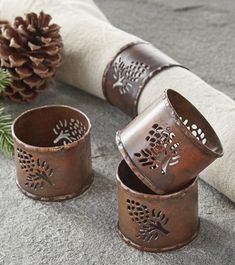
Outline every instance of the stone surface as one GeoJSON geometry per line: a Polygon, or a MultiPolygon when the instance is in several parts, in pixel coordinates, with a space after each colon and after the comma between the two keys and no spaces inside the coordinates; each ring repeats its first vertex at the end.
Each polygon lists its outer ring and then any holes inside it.
{"type": "MultiPolygon", "coordinates": [[[[92,157],[95,174],[95,181],[91,188],[83,196],[65,202],[55,203],[43,203],[29,199],[19,192],[15,184],[15,173],[13,160],[0,155],[0,265],[28,265],[35,264],[39,265],[58,264],[66,265],[85,264],[129,264],[149,264],[173,265],[182,264],[225,265],[234,264],[235,258],[235,208],[233,203],[200,180],[200,205],[201,227],[199,236],[189,245],[179,250],[171,252],[158,254],[142,253],[128,246],[118,238],[116,229],[117,217],[117,200],[115,180],[115,169],[121,157],[115,145],[114,138],[115,132],[125,126],[131,120],[119,111],[105,102],[71,87],[62,84],[54,83],[47,92],[42,95],[33,104],[25,105],[9,104],[7,108],[14,117],[26,109],[47,104],[67,104],[78,108],[87,113],[91,120],[93,126],[92,135],[92,157]]],[[[189,67],[211,84],[222,91],[235,98],[235,90],[234,59],[232,55],[235,51],[234,43],[235,35],[234,31],[235,19],[234,12],[235,2],[231,0],[226,1],[192,0],[134,0],[96,0],[98,4],[111,21],[125,30],[132,32],[152,42],[161,49],[189,67]]]]}

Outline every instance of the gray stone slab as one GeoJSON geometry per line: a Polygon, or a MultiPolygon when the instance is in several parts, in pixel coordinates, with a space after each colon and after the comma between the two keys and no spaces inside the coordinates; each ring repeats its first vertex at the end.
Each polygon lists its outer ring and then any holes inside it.
{"type": "MultiPolygon", "coordinates": [[[[57,203],[43,203],[29,199],[19,192],[15,184],[15,172],[13,160],[0,155],[0,265],[37,265],[60,264],[64,265],[87,264],[122,264],[149,264],[173,265],[182,264],[225,265],[234,264],[235,258],[235,208],[232,202],[205,183],[200,180],[200,205],[201,227],[199,237],[189,245],[177,251],[159,254],[143,253],[129,247],[119,239],[116,229],[117,217],[117,199],[115,179],[115,170],[118,163],[121,158],[113,140],[116,130],[123,128],[130,120],[127,116],[105,102],[66,85],[53,83],[49,90],[40,96],[33,104],[21,105],[10,103],[7,108],[12,113],[14,117],[26,109],[47,104],[67,104],[78,108],[87,113],[91,120],[93,126],[92,135],[92,158],[95,175],[94,185],[82,196],[69,201],[57,203]]],[[[175,58],[188,66],[214,86],[235,98],[234,87],[235,79],[233,72],[234,61],[231,55],[234,51],[234,13],[235,2],[231,0],[225,1],[200,1],[140,0],[136,1],[112,0],[96,0],[113,23],[152,42],[175,58]]]]}

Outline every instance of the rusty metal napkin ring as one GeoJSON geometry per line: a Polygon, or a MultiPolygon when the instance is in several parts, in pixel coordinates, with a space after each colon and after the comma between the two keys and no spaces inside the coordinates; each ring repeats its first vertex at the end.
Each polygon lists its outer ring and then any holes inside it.
{"type": "Polygon", "coordinates": [[[135,118],[124,130],[117,132],[116,139],[118,147],[127,163],[134,172],[150,189],[159,194],[171,193],[179,190],[186,185],[217,158],[223,155],[223,149],[219,139],[211,126],[197,109],[192,104],[176,91],[170,89],[165,91],[162,98],[158,104],[154,103],[142,113],[135,118]]]}
{"type": "Polygon", "coordinates": [[[112,61],[106,67],[103,78],[103,91],[104,95],[109,102],[117,107],[127,114],[133,117],[137,116],[137,109],[140,95],[148,81],[155,75],[165,69],[176,66],[185,68],[149,43],[138,42],[129,44],[122,48],[112,61]]]}
{"type": "Polygon", "coordinates": [[[119,165],[117,172],[118,194],[118,209],[119,217],[118,228],[121,238],[128,244],[138,249],[143,251],[158,252],[177,249],[189,243],[197,236],[199,229],[198,206],[198,182],[196,177],[188,186],[177,192],[167,195],[156,195],[136,177],[124,160],[119,165]]]}
{"type": "Polygon", "coordinates": [[[93,180],[91,161],[90,135],[91,125],[87,116],[79,110],[68,106],[58,105],[54,105],[36,108],[22,113],[14,122],[12,128],[14,140],[15,156],[17,178],[16,182],[21,191],[30,198],[46,201],[57,201],[72,198],[82,193],[89,188],[93,180]]]}

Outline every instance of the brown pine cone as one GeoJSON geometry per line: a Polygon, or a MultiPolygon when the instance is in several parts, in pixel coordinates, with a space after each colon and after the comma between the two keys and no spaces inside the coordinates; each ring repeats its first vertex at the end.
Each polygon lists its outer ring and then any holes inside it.
{"type": "Polygon", "coordinates": [[[56,68],[61,64],[61,54],[63,46],[61,36],[59,32],[60,28],[57,24],[50,24],[51,16],[42,12],[39,15],[32,13],[27,14],[25,20],[21,17],[16,17],[14,21],[13,25],[7,24],[2,24],[0,38],[0,64],[2,68],[6,68],[10,73],[12,77],[12,83],[3,93],[4,96],[14,101],[21,102],[30,102],[36,97],[38,93],[46,88],[48,80],[54,77],[56,68]]]}

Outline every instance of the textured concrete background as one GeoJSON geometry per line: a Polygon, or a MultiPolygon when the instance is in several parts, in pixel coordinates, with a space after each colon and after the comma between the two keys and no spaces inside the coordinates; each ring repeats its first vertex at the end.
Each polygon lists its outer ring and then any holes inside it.
{"type": "MultiPolygon", "coordinates": [[[[93,126],[92,136],[93,166],[95,173],[95,180],[90,190],[81,197],[62,203],[41,203],[27,198],[19,192],[15,185],[14,161],[0,154],[0,265],[42,265],[108,264],[136,264],[187,265],[194,264],[213,265],[234,264],[235,258],[235,206],[228,199],[200,180],[200,205],[201,229],[198,238],[189,245],[180,250],[168,253],[156,254],[142,253],[128,246],[119,239],[116,229],[117,217],[117,201],[115,179],[115,168],[121,158],[113,140],[116,130],[121,129],[129,122],[129,118],[108,104],[96,98],[70,87],[60,84],[55,84],[33,104],[27,105],[10,104],[8,110],[15,116],[29,108],[46,104],[66,104],[77,107],[86,112],[91,119],[93,126]]],[[[112,22],[123,29],[138,35],[152,42],[164,51],[187,66],[215,87],[235,98],[235,76],[234,72],[235,38],[235,1],[207,0],[158,0],[96,0],[98,4],[112,22]]]]}

